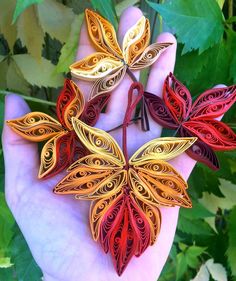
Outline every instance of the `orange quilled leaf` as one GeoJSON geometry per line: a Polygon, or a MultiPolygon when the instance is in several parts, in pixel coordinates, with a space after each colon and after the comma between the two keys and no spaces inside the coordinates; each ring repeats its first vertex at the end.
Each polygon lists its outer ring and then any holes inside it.
{"type": "Polygon", "coordinates": [[[130,260],[134,256],[140,256],[148,246],[153,244],[160,230],[161,218],[161,214],[159,208],[162,206],[176,206],[191,207],[191,202],[186,192],[187,184],[177,171],[169,164],[166,161],[176,157],[188,149],[196,140],[196,138],[165,138],[155,139],[145,144],[127,161],[125,156],[116,141],[107,133],[99,129],[90,127],[74,117],[72,121],[76,133],[83,144],[92,154],[85,157],[75,162],[68,170],[69,173],[60,181],[54,189],[54,192],[58,194],[74,194],[76,199],[96,200],[91,204],[90,219],[90,224],[93,237],[95,240],[99,240],[105,252],[110,252],[118,274],[121,275],[130,260]]]}
{"type": "Polygon", "coordinates": [[[97,51],[85,58],[72,64],[70,67],[71,73],[75,78],[85,80],[94,81],[95,83],[90,92],[90,100],[97,96],[110,92],[116,88],[123,79],[125,74],[128,69],[133,70],[142,69],[151,65],[157,60],[161,53],[165,51],[173,43],[155,43],[149,46],[150,36],[150,27],[149,20],[143,16],[127,31],[124,37],[121,49],[118,43],[115,30],[111,23],[94,11],[86,9],[85,12],[88,34],[91,41],[97,51]]]}

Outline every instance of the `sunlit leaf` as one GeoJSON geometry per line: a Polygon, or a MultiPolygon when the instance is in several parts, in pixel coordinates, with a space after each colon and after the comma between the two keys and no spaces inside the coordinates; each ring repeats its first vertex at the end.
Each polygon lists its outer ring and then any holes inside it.
{"type": "Polygon", "coordinates": [[[215,281],[226,281],[228,280],[227,277],[226,269],[222,265],[218,263],[214,263],[214,261],[213,259],[209,259],[206,263],[207,268],[210,273],[212,277],[215,281]]]}
{"type": "Polygon", "coordinates": [[[62,47],[61,51],[61,55],[59,59],[59,61],[56,67],[56,71],[59,72],[67,72],[69,71],[69,67],[75,60],[76,53],[78,46],[78,39],[80,31],[81,26],[83,21],[83,14],[79,14],[81,15],[75,15],[73,21],[71,25],[71,29],[66,44],[62,47]]]}
{"type": "Polygon", "coordinates": [[[8,268],[12,266],[14,264],[11,263],[11,259],[8,257],[0,257],[0,268],[8,268]]]}
{"type": "Polygon", "coordinates": [[[44,0],[17,0],[15,9],[13,17],[13,23],[15,23],[15,22],[18,17],[25,9],[34,4],[42,2],[44,0]]]}
{"type": "Polygon", "coordinates": [[[33,5],[26,10],[22,13],[17,22],[17,36],[21,41],[23,45],[27,47],[28,51],[31,55],[39,60],[41,59],[42,55],[42,48],[44,41],[44,34],[40,24],[36,9],[33,5]]]}
{"type": "Polygon", "coordinates": [[[48,1],[44,1],[37,6],[39,20],[42,27],[45,33],[47,32],[52,38],[56,38],[62,42],[66,42],[69,35],[74,15],[71,8],[69,8],[58,2],[54,0],[46,0],[48,1]]]}
{"type": "Polygon", "coordinates": [[[235,241],[236,233],[236,206],[234,206],[234,207],[231,211],[229,218],[229,223],[228,228],[229,234],[228,232],[229,238],[229,244],[227,252],[227,255],[228,259],[231,269],[233,275],[236,276],[236,269],[235,264],[236,266],[236,239],[235,241]]]}
{"type": "Polygon", "coordinates": [[[29,85],[25,79],[17,66],[15,61],[11,59],[7,68],[6,79],[7,84],[7,88],[12,91],[18,92],[20,93],[29,94],[30,88],[29,90],[29,85]]]}
{"type": "Polygon", "coordinates": [[[1,0],[0,3],[0,33],[2,33],[7,41],[8,45],[12,52],[13,48],[13,46],[16,40],[17,31],[16,30],[16,26],[11,24],[12,18],[13,13],[15,5],[15,1],[13,0],[1,0]]]}
{"type": "Polygon", "coordinates": [[[13,57],[20,71],[23,75],[26,80],[32,85],[51,87],[58,87],[63,85],[63,77],[61,74],[57,74],[55,71],[55,65],[54,65],[49,61],[43,58],[40,62],[37,62],[34,58],[27,54],[23,54],[19,55],[14,55],[13,57]]]}

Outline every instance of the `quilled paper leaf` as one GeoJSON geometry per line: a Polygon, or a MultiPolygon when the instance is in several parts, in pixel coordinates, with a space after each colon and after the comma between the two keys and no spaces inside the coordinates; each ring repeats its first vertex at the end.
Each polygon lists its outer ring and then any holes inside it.
{"type": "Polygon", "coordinates": [[[172,43],[153,43],[145,49],[135,61],[129,65],[129,68],[132,70],[137,70],[142,69],[146,67],[148,67],[154,63],[159,57],[172,43]]]}
{"type": "Polygon", "coordinates": [[[110,134],[106,133],[106,132],[96,128],[93,128],[85,124],[81,121],[77,119],[73,118],[72,122],[76,133],[81,141],[86,147],[90,152],[99,154],[106,157],[112,157],[119,167],[121,167],[125,164],[125,160],[122,152],[119,146],[116,141],[112,138],[110,134]]]}
{"type": "Polygon", "coordinates": [[[192,102],[191,95],[186,87],[181,83],[171,74],[169,75],[168,75],[164,83],[163,90],[163,98],[166,104],[173,116],[176,122],[181,122],[184,120],[188,117],[191,110],[192,102]]]}
{"type": "Polygon", "coordinates": [[[13,120],[8,120],[7,123],[15,132],[23,137],[28,140],[36,142],[43,141],[52,137],[58,134],[59,133],[64,132],[64,130],[60,123],[56,120],[48,115],[40,112],[30,112],[24,116],[13,120]]]}
{"type": "Polygon", "coordinates": [[[123,65],[122,61],[117,59],[109,54],[98,52],[91,55],[80,61],[76,62],[70,66],[70,68],[72,76],[85,80],[95,80],[104,77],[109,74],[115,70],[117,70],[123,66],[123,65]]]}
{"type": "Polygon", "coordinates": [[[149,43],[150,37],[150,25],[148,20],[143,16],[137,21],[137,23],[130,28],[126,33],[123,40],[123,46],[122,46],[124,58],[125,62],[129,65],[131,65],[139,55],[143,53],[144,49],[145,50],[149,43]]]}
{"type": "Polygon", "coordinates": [[[74,63],[70,66],[71,74],[76,78],[95,82],[91,90],[90,99],[94,98],[105,93],[109,93],[115,89],[123,79],[128,68],[131,70],[141,69],[149,66],[157,60],[161,53],[165,51],[172,43],[154,43],[148,47],[150,36],[150,27],[149,20],[142,16],[126,33],[123,40],[122,51],[118,43],[114,27],[105,19],[97,13],[88,9],[85,11],[87,24],[88,33],[91,40],[98,52],[94,53],[83,59],[74,63]]]}
{"type": "Polygon", "coordinates": [[[145,93],[145,100],[152,118],[158,123],[165,127],[172,129],[176,129],[176,132],[181,136],[197,136],[199,139],[187,152],[192,158],[205,164],[216,171],[220,167],[216,156],[213,150],[231,150],[236,148],[236,134],[224,123],[213,119],[221,116],[233,105],[236,100],[236,85],[223,88],[214,88],[206,91],[198,97],[193,105],[190,94],[186,87],[183,85],[170,73],[165,80],[163,91],[163,101],[159,98],[149,93],[145,93]]]}
{"type": "MultiPolygon", "coordinates": [[[[191,202],[186,192],[187,184],[184,180],[172,166],[164,161],[175,157],[190,147],[197,138],[174,138],[156,139],[144,145],[132,156],[129,163],[116,142],[108,133],[96,128],[92,128],[74,117],[72,121],[75,131],[83,144],[92,154],[80,159],[71,165],[68,170],[69,174],[60,181],[54,189],[54,192],[58,194],[74,194],[76,199],[97,200],[91,204],[90,219],[90,224],[93,237],[95,240],[99,240],[105,252],[110,252],[118,274],[121,275],[133,255],[140,256],[146,248],[154,243],[159,232],[161,220],[159,206],[176,206],[191,207],[191,202]]],[[[132,108],[135,102],[130,107],[132,108]]]]}
{"type": "Polygon", "coordinates": [[[118,275],[121,275],[130,260],[134,255],[139,256],[144,252],[146,248],[150,245],[151,235],[150,225],[144,213],[140,209],[134,200],[129,196],[125,194],[117,198],[110,207],[107,211],[103,218],[101,222],[100,229],[100,241],[103,248],[105,252],[111,251],[111,253],[114,265],[116,267],[118,275]]]}
{"type": "Polygon", "coordinates": [[[101,112],[106,105],[110,98],[110,93],[106,93],[95,97],[87,102],[84,110],[80,118],[83,122],[91,126],[94,126],[96,123],[98,119],[101,112]]]}
{"type": "Polygon", "coordinates": [[[158,160],[162,160],[167,161],[176,157],[181,154],[191,146],[197,139],[192,137],[188,138],[181,138],[167,137],[163,137],[165,138],[161,138],[152,140],[144,145],[136,151],[130,159],[129,161],[130,165],[135,165],[148,161],[158,160]]]}
{"type": "Polygon", "coordinates": [[[49,173],[51,177],[52,176],[53,176],[66,168],[70,164],[71,156],[71,148],[72,150],[71,144],[72,140],[71,135],[69,132],[63,132],[59,134],[58,134],[46,142],[41,152],[41,160],[38,177],[41,178],[46,177],[49,173]]]}
{"type": "Polygon", "coordinates": [[[115,57],[118,56],[122,59],[122,52],[117,41],[116,34],[113,25],[97,13],[91,10],[87,9],[85,11],[87,25],[90,38],[97,48],[104,52],[106,52],[109,54],[113,54],[115,57]]]}
{"type": "Polygon", "coordinates": [[[125,75],[127,68],[128,67],[124,66],[117,71],[113,72],[106,76],[102,78],[97,80],[93,85],[90,94],[90,99],[94,99],[94,98],[103,94],[106,93],[112,92],[120,83],[123,79],[125,75]]]}
{"type": "Polygon", "coordinates": [[[13,130],[26,139],[37,142],[48,140],[43,147],[41,154],[41,161],[38,176],[40,178],[52,177],[69,166],[76,160],[88,154],[88,150],[84,147],[82,145],[76,134],[74,133],[71,121],[72,117],[80,118],[83,111],[83,118],[87,120],[89,124],[95,124],[101,111],[105,105],[109,97],[108,95],[99,97],[87,103],[86,108],[84,110],[85,104],[84,98],[79,88],[73,81],[66,79],[62,90],[58,98],[56,106],[58,121],[46,114],[38,112],[31,112],[22,117],[12,120],[7,121],[8,125],[13,128],[13,130]]]}
{"type": "Polygon", "coordinates": [[[187,185],[183,178],[179,175],[171,165],[163,161],[156,161],[158,160],[152,162],[152,164],[143,162],[145,163],[142,165],[135,165],[135,170],[131,168],[129,171],[130,175],[132,189],[136,196],[143,200],[147,203],[155,205],[157,207],[161,205],[170,207],[178,205],[184,207],[189,208],[192,206],[189,198],[185,190],[187,189],[187,185]]]}
{"type": "MultiPolygon", "coordinates": [[[[218,170],[219,168],[219,163],[216,155],[210,146],[209,146],[202,141],[198,139],[186,152],[189,156],[197,161],[200,161],[206,165],[210,168],[214,170],[218,170]]],[[[183,137],[189,137],[192,135],[186,129],[182,128],[180,130],[180,136],[183,137]]]]}
{"type": "Polygon", "coordinates": [[[211,89],[205,92],[198,97],[194,103],[192,107],[192,111],[190,115],[192,120],[203,119],[209,119],[216,118],[223,115],[223,114],[227,112],[230,107],[235,103],[236,99],[236,85],[232,86],[223,88],[217,88],[211,89]]]}
{"type": "Polygon", "coordinates": [[[83,95],[80,90],[77,86],[72,80],[66,78],[63,89],[59,96],[58,95],[57,106],[57,116],[60,122],[64,126],[69,130],[70,130],[74,129],[71,123],[71,117],[75,117],[79,118],[84,109],[85,103],[83,95]]]}
{"type": "Polygon", "coordinates": [[[155,121],[161,125],[166,128],[175,129],[179,128],[178,127],[178,126],[173,119],[172,115],[162,99],[160,97],[150,93],[146,92],[145,91],[144,98],[145,96],[145,101],[148,107],[149,111],[150,114],[154,121],[155,121]]]}
{"type": "Polygon", "coordinates": [[[220,121],[214,120],[200,120],[198,121],[186,121],[183,125],[183,127],[194,133],[197,136],[203,141],[214,149],[217,150],[231,150],[236,148],[236,135],[227,125],[220,121]]]}

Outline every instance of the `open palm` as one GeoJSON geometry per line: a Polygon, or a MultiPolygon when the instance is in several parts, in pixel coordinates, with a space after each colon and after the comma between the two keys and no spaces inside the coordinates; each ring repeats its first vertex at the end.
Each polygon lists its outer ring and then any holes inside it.
{"type": "MultiPolygon", "coordinates": [[[[118,277],[113,267],[110,256],[103,253],[99,244],[92,240],[89,227],[89,202],[76,200],[71,196],[59,196],[52,193],[53,186],[64,176],[62,174],[47,180],[38,180],[37,176],[39,165],[39,158],[37,145],[29,142],[14,133],[10,128],[5,125],[3,135],[3,143],[6,172],[6,198],[14,216],[22,231],[36,261],[44,273],[44,280],[48,281],[59,280],[63,281],[94,280],[98,281],[113,280],[146,280],[151,281],[157,279],[164,265],[172,244],[178,216],[178,208],[161,208],[162,218],[162,228],[157,241],[154,246],[148,248],[140,258],[133,258],[122,276],[118,277]]],[[[163,33],[158,38],[158,42],[174,42],[152,67],[146,90],[161,95],[164,80],[168,73],[173,70],[175,61],[176,43],[175,39],[171,34],[163,33]]],[[[127,94],[131,81],[128,75],[114,92],[107,108],[106,113],[102,114],[96,126],[104,130],[108,130],[121,124],[123,120],[127,103],[127,94]]],[[[142,145],[153,138],[160,136],[161,128],[150,119],[150,131],[142,132],[139,125],[135,124],[128,126],[128,150],[131,155],[142,145]]],[[[6,96],[5,120],[19,117],[30,111],[27,105],[20,97],[13,95],[6,96]]],[[[119,36],[121,40],[125,33],[142,15],[140,10],[132,7],[127,9],[122,15],[119,28],[119,36]]],[[[196,163],[185,154],[173,160],[172,164],[186,180],[196,163]]],[[[85,25],[83,25],[81,32],[77,59],[81,59],[94,51],[88,37],[85,25]]],[[[84,95],[88,94],[91,84],[81,81],[79,85],[84,95]]],[[[121,146],[122,133],[120,129],[111,133],[121,146]]],[[[140,73],[135,73],[137,79],[140,73]]]]}

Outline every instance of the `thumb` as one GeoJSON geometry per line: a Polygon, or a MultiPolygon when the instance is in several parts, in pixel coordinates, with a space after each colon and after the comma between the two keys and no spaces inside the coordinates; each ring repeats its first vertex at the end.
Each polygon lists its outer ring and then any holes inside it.
{"type": "MultiPolygon", "coordinates": [[[[3,130],[2,139],[4,157],[5,165],[5,186],[6,198],[10,206],[13,201],[17,200],[17,187],[24,186],[23,181],[32,183],[37,177],[38,168],[39,166],[37,145],[24,139],[20,136],[15,133],[5,122],[3,130]]],[[[12,94],[5,97],[5,121],[23,116],[30,111],[30,109],[24,100],[20,96],[12,94]]]]}

